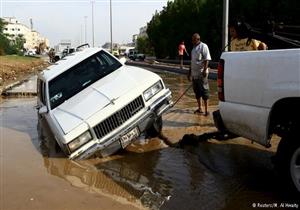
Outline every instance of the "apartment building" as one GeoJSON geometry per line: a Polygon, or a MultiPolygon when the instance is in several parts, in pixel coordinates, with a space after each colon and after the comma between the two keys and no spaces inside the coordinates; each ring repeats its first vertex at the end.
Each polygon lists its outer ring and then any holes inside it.
{"type": "Polygon", "coordinates": [[[3,33],[8,34],[11,39],[15,39],[16,37],[21,36],[25,39],[24,47],[26,50],[33,49],[36,47],[38,47],[40,43],[45,43],[48,48],[49,44],[49,40],[47,38],[43,37],[42,37],[40,33],[32,29],[21,23],[14,17],[4,17],[2,18],[6,24],[4,27],[3,33]]]}

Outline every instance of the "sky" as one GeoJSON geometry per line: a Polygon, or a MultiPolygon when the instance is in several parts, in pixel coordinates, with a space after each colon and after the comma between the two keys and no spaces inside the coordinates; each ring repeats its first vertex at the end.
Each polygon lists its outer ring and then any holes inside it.
{"type": "MultiPolygon", "coordinates": [[[[37,31],[44,37],[48,38],[51,46],[57,45],[62,40],[71,40],[74,47],[86,41],[92,46],[92,7],[94,11],[94,40],[95,46],[101,46],[105,43],[110,41],[110,0],[92,0],[80,0],[0,0],[0,17],[16,17],[19,22],[29,27],[31,18],[33,22],[33,28],[37,31]]],[[[139,29],[144,26],[149,22],[156,11],[160,12],[167,4],[168,0],[111,0],[112,4],[112,34],[113,42],[121,44],[132,42],[132,36],[139,33],[139,29]]]]}

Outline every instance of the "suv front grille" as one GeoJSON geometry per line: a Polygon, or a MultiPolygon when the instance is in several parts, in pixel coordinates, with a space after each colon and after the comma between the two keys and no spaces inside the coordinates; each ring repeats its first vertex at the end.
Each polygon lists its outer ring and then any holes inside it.
{"type": "Polygon", "coordinates": [[[115,113],[101,122],[93,128],[98,139],[100,139],[124,123],[132,117],[145,106],[143,101],[142,96],[140,96],[128,104],[120,110],[115,113]]]}

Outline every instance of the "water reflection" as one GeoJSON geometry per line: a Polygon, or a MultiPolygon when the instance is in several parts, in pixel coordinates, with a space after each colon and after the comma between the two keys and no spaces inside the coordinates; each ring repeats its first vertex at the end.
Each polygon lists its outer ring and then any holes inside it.
{"type": "Polygon", "coordinates": [[[127,154],[122,153],[106,158],[97,158],[81,161],[73,161],[66,159],[62,153],[57,150],[57,146],[45,120],[40,119],[39,124],[39,130],[40,148],[44,158],[44,164],[50,174],[60,177],[67,181],[74,186],[89,192],[97,193],[115,197],[119,200],[124,200],[133,203],[138,206],[143,206],[152,209],[159,209],[163,205],[165,201],[169,200],[170,194],[172,188],[166,179],[158,181],[152,176],[155,170],[155,166],[160,158],[159,153],[151,154],[150,153],[142,154],[127,152],[127,154]],[[147,160],[147,166],[145,169],[145,160],[147,160]]]}
{"type": "Polygon", "coordinates": [[[148,207],[152,209],[159,209],[164,202],[169,199],[167,192],[161,193],[159,189],[163,189],[164,185],[158,182],[156,189],[149,185],[150,180],[138,171],[134,170],[129,166],[120,162],[111,160],[106,163],[96,163],[97,160],[84,161],[76,162],[65,159],[49,158],[44,158],[45,166],[50,174],[60,177],[69,182],[71,185],[86,191],[112,197],[122,201],[133,203],[137,206],[141,206],[148,207]]]}

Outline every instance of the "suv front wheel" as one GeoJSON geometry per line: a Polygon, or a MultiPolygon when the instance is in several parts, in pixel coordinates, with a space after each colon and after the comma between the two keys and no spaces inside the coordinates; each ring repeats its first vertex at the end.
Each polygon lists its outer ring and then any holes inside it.
{"type": "Polygon", "coordinates": [[[161,116],[157,118],[156,119],[152,125],[147,131],[147,133],[146,131],[147,136],[152,137],[150,138],[157,137],[159,135],[162,129],[163,121],[162,123],[162,118],[161,116]]]}

